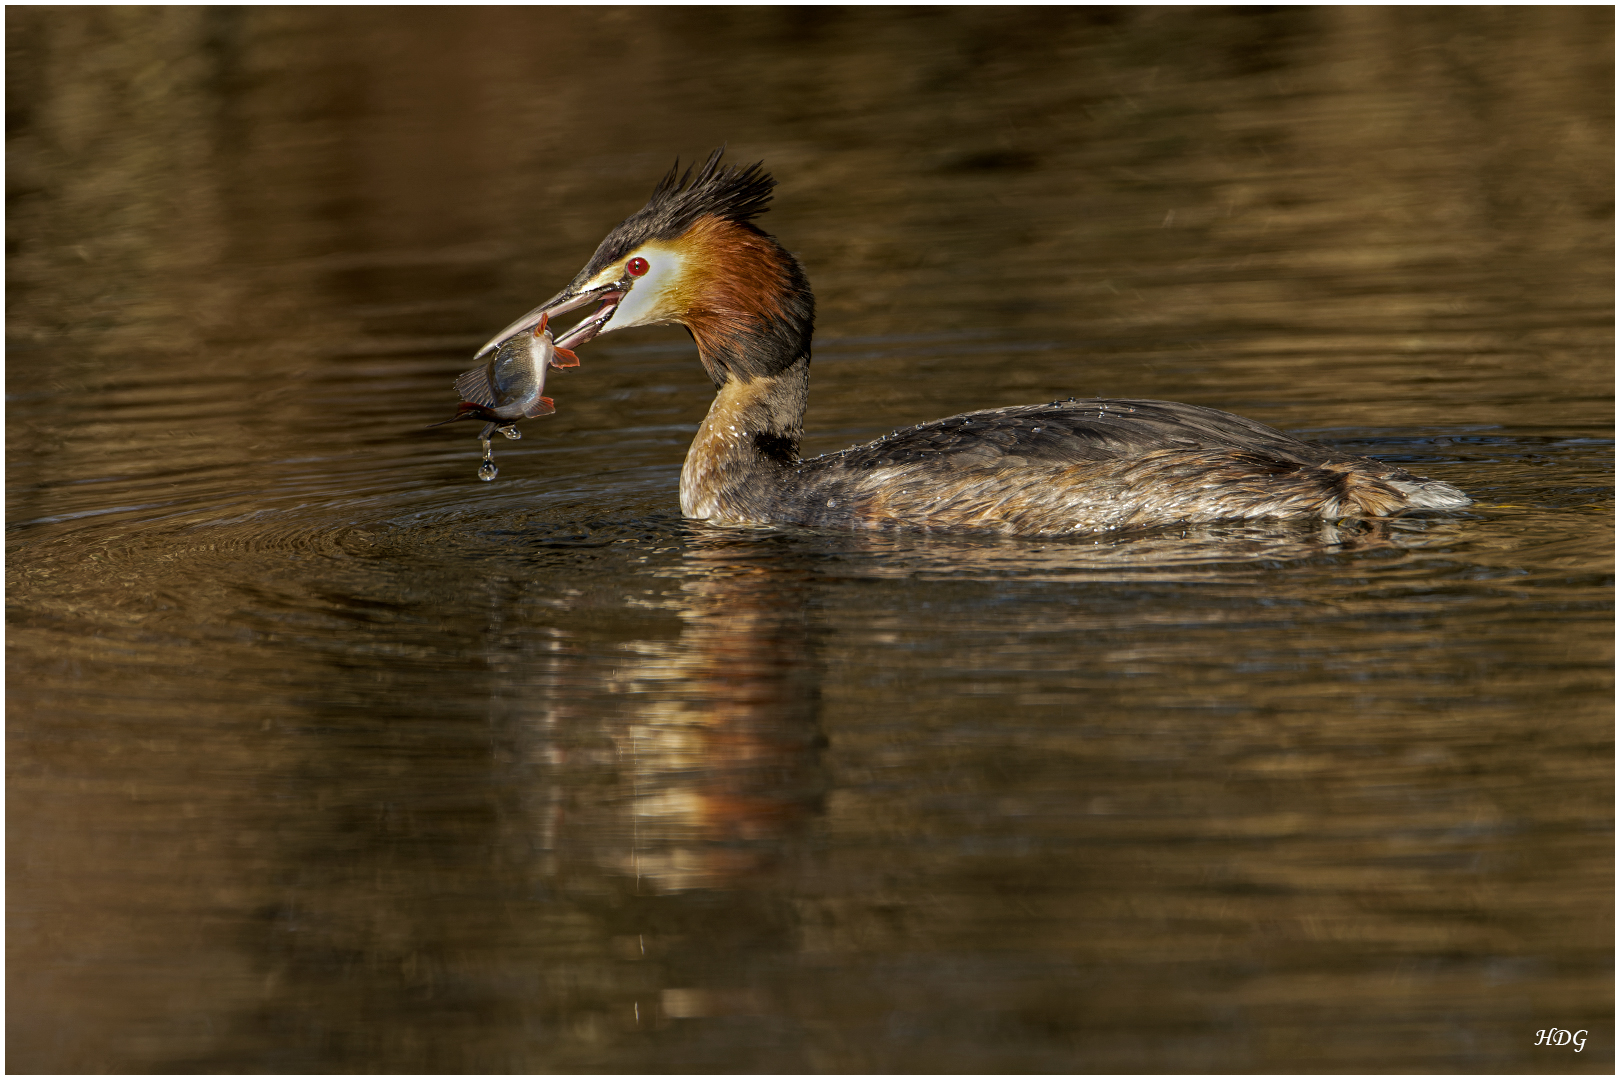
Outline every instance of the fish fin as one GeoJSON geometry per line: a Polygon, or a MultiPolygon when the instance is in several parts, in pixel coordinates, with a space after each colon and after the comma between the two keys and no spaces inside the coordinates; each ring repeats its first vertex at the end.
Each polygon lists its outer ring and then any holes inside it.
{"type": "Polygon", "coordinates": [[[556,409],[553,399],[546,397],[540,397],[536,403],[524,412],[525,418],[534,418],[555,413],[556,409]]]}
{"type": "Polygon", "coordinates": [[[562,369],[578,366],[580,361],[577,355],[570,350],[559,347],[555,347],[549,362],[550,367],[562,369]]]}
{"type": "Polygon", "coordinates": [[[496,404],[496,396],[489,380],[489,364],[463,373],[455,379],[454,387],[466,402],[488,407],[496,404]]]}

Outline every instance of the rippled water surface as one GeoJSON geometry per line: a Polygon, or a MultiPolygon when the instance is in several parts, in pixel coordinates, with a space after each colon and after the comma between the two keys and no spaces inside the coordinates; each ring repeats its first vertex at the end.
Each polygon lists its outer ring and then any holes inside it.
{"type": "Polygon", "coordinates": [[[7,9],[8,1050],[11,1071],[1613,1071],[1612,419],[1612,13],[1609,9],[1203,11],[1023,9],[53,10],[7,9]],[[564,283],[674,159],[725,144],[782,181],[765,225],[804,261],[820,306],[805,450],[816,454],[948,413],[1094,393],[1210,404],[1459,485],[1478,500],[1468,511],[1375,524],[1217,526],[1059,540],[716,529],[680,520],[675,479],[711,388],[678,328],[610,334],[549,385],[560,410],[496,449],[500,479],[480,484],[473,426],[434,428],[479,343],[564,283]],[[1587,1032],[1585,1051],[1533,1045],[1546,1028],[1587,1032]]]}

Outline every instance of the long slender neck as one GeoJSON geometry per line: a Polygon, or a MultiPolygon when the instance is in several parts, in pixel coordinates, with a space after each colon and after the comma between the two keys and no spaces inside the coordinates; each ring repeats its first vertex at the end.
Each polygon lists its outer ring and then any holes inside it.
{"type": "Polygon", "coordinates": [[[686,517],[727,522],[765,522],[773,519],[772,511],[788,470],[796,463],[808,388],[809,358],[806,354],[777,375],[763,375],[748,380],[729,378],[722,383],[690,449],[681,473],[680,490],[682,512],[686,517]]]}
{"type": "Polygon", "coordinates": [[[681,506],[687,517],[722,521],[768,521],[789,469],[796,462],[807,393],[815,305],[810,287],[797,261],[770,237],[748,224],[709,219],[699,222],[683,239],[693,253],[688,302],[682,318],[698,345],[700,357],[716,386],[716,397],[687,456],[681,479],[681,506]]]}

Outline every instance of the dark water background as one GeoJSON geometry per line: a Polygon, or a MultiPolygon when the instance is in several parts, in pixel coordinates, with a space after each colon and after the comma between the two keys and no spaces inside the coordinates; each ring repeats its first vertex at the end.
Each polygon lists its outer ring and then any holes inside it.
{"type": "Polygon", "coordinates": [[[1318,1070],[1613,1071],[1612,420],[1612,9],[270,9],[7,8],[8,1067],[13,1071],[1318,1070]],[[472,426],[434,429],[475,346],[566,281],[668,165],[723,143],[782,180],[766,226],[803,260],[820,302],[806,449],[814,454],[951,412],[1098,393],[1211,404],[1461,485],[1479,500],[1469,512],[1376,526],[1206,528],[1056,542],[714,530],[679,519],[675,477],[709,392],[689,339],[675,328],[610,334],[551,383],[560,411],[497,449],[500,480],[478,483],[472,426]],[[1532,1045],[1548,1027],[1588,1030],[1585,1052],[1532,1045]]]}

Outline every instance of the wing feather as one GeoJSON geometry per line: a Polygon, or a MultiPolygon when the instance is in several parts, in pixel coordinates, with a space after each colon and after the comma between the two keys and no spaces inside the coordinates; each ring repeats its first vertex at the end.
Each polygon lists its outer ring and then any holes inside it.
{"type": "Polygon", "coordinates": [[[1100,399],[1073,399],[1044,405],[1022,406],[964,414],[926,423],[826,457],[847,469],[867,469],[931,461],[957,469],[1000,468],[1017,459],[1032,462],[1102,462],[1132,458],[1160,450],[1232,449],[1286,461],[1317,465],[1335,457],[1328,448],[1298,440],[1280,431],[1220,410],[1165,401],[1100,399]]]}

